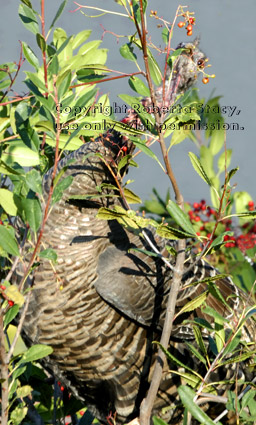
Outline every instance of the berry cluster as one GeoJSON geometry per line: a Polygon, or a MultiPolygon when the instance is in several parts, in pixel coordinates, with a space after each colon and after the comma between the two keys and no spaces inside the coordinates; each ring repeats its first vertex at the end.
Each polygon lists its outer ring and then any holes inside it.
{"type": "MultiPolygon", "coordinates": [[[[211,232],[213,228],[213,218],[217,215],[216,211],[207,205],[205,200],[201,200],[199,203],[195,202],[193,203],[192,208],[188,212],[190,220],[196,228],[197,232],[195,233],[199,236],[209,239],[211,236],[210,230],[211,232]]],[[[247,249],[253,248],[256,244],[256,223],[247,222],[241,227],[248,232],[237,235],[232,236],[226,235],[224,237],[225,244],[223,245],[227,248],[238,247],[244,254],[247,249]]],[[[226,219],[219,224],[219,227],[221,227],[221,233],[230,231],[234,231],[234,227],[232,228],[232,219],[226,219]]],[[[255,206],[253,201],[249,201],[247,207],[249,211],[255,211],[255,206]]],[[[214,240],[218,235],[217,233],[213,238],[214,240]]],[[[207,241],[203,242],[204,245],[207,241]]]]}
{"type": "Polygon", "coordinates": [[[182,14],[182,15],[185,19],[185,21],[181,21],[177,24],[179,28],[182,28],[186,26],[187,34],[187,36],[192,36],[193,32],[193,25],[195,25],[195,18],[193,17],[189,17],[189,15],[187,14],[182,14]]]}

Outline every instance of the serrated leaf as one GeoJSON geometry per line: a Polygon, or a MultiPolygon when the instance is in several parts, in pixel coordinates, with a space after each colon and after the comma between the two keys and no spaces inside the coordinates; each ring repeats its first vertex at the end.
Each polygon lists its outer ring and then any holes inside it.
{"type": "Polygon", "coordinates": [[[166,207],[167,210],[170,215],[181,228],[187,233],[191,235],[196,235],[196,232],[190,221],[188,217],[174,201],[170,200],[169,201],[166,207]]]}
{"type": "Polygon", "coordinates": [[[168,225],[167,227],[165,224],[161,224],[157,227],[156,232],[158,235],[167,239],[173,240],[187,238],[187,237],[191,237],[191,234],[188,233],[172,227],[168,225]]]}
{"type": "Polygon", "coordinates": [[[22,43],[23,51],[24,55],[28,62],[38,70],[40,65],[39,61],[37,57],[33,51],[28,45],[27,43],[23,42],[22,43]]]}
{"type": "Polygon", "coordinates": [[[212,185],[210,180],[205,171],[200,160],[199,159],[194,153],[190,152],[189,151],[189,156],[192,164],[195,170],[204,181],[210,186],[212,185]]]}
{"type": "Polygon", "coordinates": [[[7,189],[1,188],[0,189],[0,204],[2,207],[6,212],[8,214],[12,216],[16,216],[17,214],[17,207],[14,200],[14,194],[7,189]]]}
{"type": "Polygon", "coordinates": [[[208,291],[206,291],[204,292],[187,303],[185,305],[176,315],[177,318],[180,314],[181,314],[192,311],[199,307],[203,304],[207,297],[208,293],[208,291]]]}
{"type": "Polygon", "coordinates": [[[167,358],[179,366],[191,372],[192,372],[193,375],[198,377],[201,381],[202,379],[202,377],[195,371],[188,366],[183,363],[171,353],[162,346],[159,342],[155,342],[156,344],[160,346],[161,349],[165,354],[167,358]]]}
{"type": "Polygon", "coordinates": [[[2,225],[0,225],[0,247],[9,254],[16,256],[20,256],[20,255],[16,239],[15,238],[12,231],[2,225]]]}
{"type": "Polygon", "coordinates": [[[194,388],[196,388],[199,384],[202,381],[197,377],[195,377],[195,375],[184,372],[174,370],[170,370],[169,372],[175,374],[179,376],[185,380],[187,384],[194,388]]]}
{"type": "Polygon", "coordinates": [[[18,364],[21,364],[35,361],[50,355],[53,351],[53,350],[50,346],[39,344],[35,344],[26,351],[22,356],[18,364]]]}
{"type": "Polygon", "coordinates": [[[129,204],[133,204],[142,203],[142,202],[139,196],[134,193],[134,192],[127,188],[124,188],[123,190],[126,200],[129,204]]]}
{"type": "Polygon", "coordinates": [[[19,291],[18,287],[15,285],[11,285],[6,288],[5,293],[7,297],[20,307],[23,305],[25,300],[24,297],[19,291]]]}
{"type": "Polygon", "coordinates": [[[206,360],[205,357],[203,357],[199,351],[195,348],[193,344],[192,344],[187,341],[185,341],[185,343],[190,350],[194,355],[195,356],[203,363],[206,364],[206,360]]]}

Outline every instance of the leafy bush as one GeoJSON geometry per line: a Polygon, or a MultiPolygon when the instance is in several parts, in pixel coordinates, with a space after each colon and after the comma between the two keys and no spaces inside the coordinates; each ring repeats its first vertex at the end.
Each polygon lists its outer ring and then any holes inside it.
{"type": "MultiPolygon", "coordinates": [[[[219,96],[206,101],[199,97],[197,90],[193,89],[176,99],[183,111],[167,113],[161,123],[159,113],[152,114],[142,110],[138,113],[140,124],[139,128],[125,119],[121,122],[115,120],[107,94],[99,97],[97,85],[118,78],[106,65],[107,53],[99,40],[89,40],[91,30],[85,30],[69,37],[64,30],[55,25],[65,6],[66,0],[62,2],[46,34],[44,19],[44,0],[41,1],[41,17],[29,0],[20,0],[19,15],[25,27],[35,36],[41,58],[23,41],[20,62],[3,64],[0,68],[1,105],[1,152],[0,224],[1,300],[0,322],[1,344],[2,424],[37,423],[42,418],[47,424],[69,415],[80,418],[84,412],[82,404],[68,394],[61,384],[53,386],[51,376],[36,362],[52,352],[51,347],[36,345],[26,348],[20,336],[30,297],[25,285],[43,257],[55,263],[57,256],[53,249],[41,249],[41,241],[51,206],[59,200],[72,181],[69,177],[61,180],[57,170],[58,161],[69,152],[77,149],[92,138],[98,137],[102,132],[102,122],[109,131],[114,128],[129,137],[140,151],[155,160],[168,175],[175,193],[177,203],[171,200],[169,193],[164,201],[154,190],[154,197],[144,203],[140,213],[130,209],[129,204],[141,201],[126,185],[122,192],[128,209],[101,209],[97,215],[102,219],[116,219],[124,226],[138,233],[151,224],[159,235],[169,240],[177,239],[183,243],[186,238],[192,255],[202,258],[208,256],[222,273],[231,274],[238,286],[252,294],[255,277],[254,262],[256,250],[256,230],[254,204],[249,194],[244,192],[232,192],[231,180],[238,169],[227,170],[233,153],[226,146],[224,121],[219,108],[219,96]],[[198,156],[189,152],[191,162],[195,170],[209,187],[212,206],[208,206],[204,200],[184,205],[181,194],[171,170],[167,152],[189,137],[198,147],[198,156]],[[35,71],[26,71],[26,95],[13,98],[12,91],[18,74],[23,66],[22,54],[35,71]],[[52,180],[48,200],[44,203],[42,183],[43,176],[53,166],[52,180]],[[159,140],[164,158],[157,158],[150,148],[151,144],[159,140]],[[23,275],[18,286],[12,281],[20,264],[24,265],[23,275]],[[24,260],[30,241],[34,242],[29,259],[24,260]],[[16,318],[16,327],[11,325],[16,318]]],[[[183,48],[172,51],[170,47],[172,31],[178,17],[182,18],[180,29],[187,24],[187,36],[192,35],[195,21],[193,13],[179,6],[172,24],[157,16],[157,11],[150,11],[150,17],[161,22],[164,47],[161,53],[166,55],[166,66],[163,74],[155,58],[153,43],[149,49],[146,40],[146,28],[142,13],[146,13],[147,1],[135,0],[128,4],[127,0],[115,0],[135,24],[136,34],[129,37],[120,49],[122,57],[133,62],[139,70],[131,74],[122,74],[123,79],[129,77],[129,84],[137,96],[120,95],[121,99],[129,105],[140,103],[142,98],[153,97],[153,84],[160,86],[166,76],[167,65],[172,67],[183,48]],[[143,54],[145,61],[145,71],[141,71],[138,56],[143,54]],[[139,76],[146,77],[146,84],[139,76]]],[[[191,353],[208,366],[207,378],[214,370],[231,362],[241,362],[253,357],[254,351],[241,341],[241,330],[246,320],[255,313],[253,307],[244,306],[243,313],[232,335],[225,335],[224,318],[208,309],[207,314],[213,318],[215,329],[208,323],[195,323],[196,346],[188,344],[191,353]],[[201,326],[208,327],[214,334],[211,340],[212,350],[210,359],[201,334],[201,326]],[[240,342],[244,346],[241,353],[240,342]]],[[[162,346],[163,352],[178,366],[185,369],[181,376],[188,385],[181,385],[178,391],[184,407],[184,423],[190,423],[189,414],[205,425],[214,423],[199,406],[197,402],[200,393],[208,391],[208,379],[189,369],[162,346]]],[[[253,423],[256,419],[255,391],[251,382],[239,395],[229,390],[227,399],[217,400],[225,405],[228,411],[235,411],[240,424],[253,423]]],[[[116,181],[120,178],[122,168],[127,165],[136,166],[134,158],[123,151],[117,170],[116,181]]],[[[207,63],[197,65],[205,84],[214,76],[207,74],[207,63]]],[[[185,306],[188,311],[203,306],[204,296],[185,306]]],[[[149,255],[160,255],[153,246],[149,255]]],[[[92,420],[87,413],[81,423],[92,420]]],[[[209,291],[215,291],[209,279],[209,291]]],[[[155,424],[163,423],[155,417],[155,424]]]]}

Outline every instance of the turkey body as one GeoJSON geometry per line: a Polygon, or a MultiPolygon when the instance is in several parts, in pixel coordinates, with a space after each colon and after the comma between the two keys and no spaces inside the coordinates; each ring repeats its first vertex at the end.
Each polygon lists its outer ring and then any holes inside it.
{"type": "MultiPolygon", "coordinates": [[[[45,226],[41,249],[52,248],[56,251],[58,258],[56,263],[41,259],[40,266],[34,271],[32,295],[24,325],[25,336],[32,343],[49,344],[54,350],[48,361],[48,365],[56,376],[81,399],[101,422],[105,422],[108,414],[116,412],[116,423],[122,424],[137,416],[140,404],[147,391],[154,364],[157,348],[151,341],[158,340],[164,319],[166,301],[171,283],[172,273],[159,258],[150,257],[140,252],[129,251],[133,247],[149,249],[146,243],[138,236],[126,230],[115,220],[101,220],[96,217],[99,207],[104,206],[122,205],[122,200],[106,188],[104,196],[98,195],[97,189],[102,183],[115,184],[111,174],[103,159],[112,167],[118,156],[124,139],[119,135],[114,133],[83,145],[79,150],[59,162],[58,172],[66,167],[61,179],[72,176],[73,180],[59,201],[53,205],[45,226]],[[86,199],[74,199],[78,195],[87,195],[86,199]]],[[[208,293],[206,303],[235,323],[241,310],[241,300],[244,296],[229,279],[221,279],[215,283],[232,310],[208,293]]],[[[170,349],[181,359],[195,369],[200,368],[186,348],[184,341],[193,339],[192,325],[182,324],[183,320],[203,316],[200,308],[182,316],[174,324],[170,349]]],[[[177,301],[177,312],[190,300],[207,290],[207,285],[199,282],[207,275],[215,275],[217,271],[201,261],[183,278],[183,286],[177,301]],[[199,281],[195,286],[188,286],[192,281],[199,281]]],[[[161,414],[161,408],[169,406],[177,397],[178,377],[165,370],[159,394],[155,404],[154,413],[161,414]]],[[[245,338],[250,341],[255,340],[255,327],[250,323],[245,329],[245,338]]],[[[46,201],[48,195],[52,170],[44,177],[44,196],[46,201]]],[[[160,251],[164,251],[164,241],[148,231],[149,235],[160,251]]],[[[168,420],[172,423],[179,423],[180,418],[172,413],[168,420]]]]}
{"type": "MultiPolygon", "coordinates": [[[[23,328],[28,342],[51,345],[53,353],[47,360],[47,365],[58,379],[77,396],[102,423],[107,423],[107,416],[116,414],[116,424],[124,424],[138,415],[140,404],[148,389],[156,357],[157,346],[151,342],[159,340],[164,320],[166,305],[172,279],[172,271],[157,257],[149,256],[131,248],[150,249],[142,238],[123,227],[115,220],[100,220],[96,216],[100,207],[124,206],[118,191],[114,191],[105,184],[117,185],[112,174],[116,172],[116,165],[124,153],[122,146],[127,146],[127,155],[135,148],[127,138],[114,131],[86,144],[59,162],[57,173],[61,172],[60,183],[72,178],[71,184],[64,190],[63,195],[51,208],[45,227],[40,250],[51,248],[57,252],[57,263],[40,258],[40,265],[33,271],[31,297],[23,328]]],[[[215,281],[216,287],[226,301],[226,305],[207,291],[207,284],[202,281],[206,276],[215,276],[217,271],[200,260],[189,272],[185,272],[176,307],[176,315],[186,303],[202,293],[206,293],[205,303],[228,319],[227,324],[234,329],[247,297],[227,278],[215,281]]],[[[203,365],[187,348],[185,341],[194,341],[193,324],[190,320],[207,317],[198,308],[179,315],[174,323],[169,349],[181,361],[204,376],[206,372],[203,365]]],[[[168,90],[169,103],[173,103],[177,94],[185,91],[194,83],[199,65],[204,57],[195,44],[179,45],[186,50],[176,62],[168,90]]],[[[168,371],[169,367],[165,366],[162,381],[152,413],[160,415],[163,407],[175,406],[163,418],[174,425],[182,420],[178,406],[177,387],[180,383],[179,375],[168,371]]],[[[164,255],[168,255],[165,246],[166,242],[148,229],[147,235],[164,255]]],[[[243,331],[243,338],[247,341],[255,341],[255,324],[249,320],[243,331]]],[[[52,169],[44,176],[44,201],[47,201],[51,183],[52,169]]],[[[231,379],[229,371],[225,369],[218,379],[231,379]]],[[[21,266],[16,276],[24,276],[21,266]]],[[[24,263],[24,269],[30,257],[28,253],[24,263]]],[[[168,261],[175,262],[173,256],[168,261]]],[[[175,363],[170,368],[175,370],[175,363]]]]}

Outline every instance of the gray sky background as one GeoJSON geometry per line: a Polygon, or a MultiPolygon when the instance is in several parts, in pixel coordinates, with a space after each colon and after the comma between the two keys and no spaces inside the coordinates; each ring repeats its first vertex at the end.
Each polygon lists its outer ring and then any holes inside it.
{"type": "MultiPolygon", "coordinates": [[[[256,0],[190,0],[186,5],[195,12],[196,24],[193,34],[201,36],[201,48],[208,56],[212,65],[209,73],[216,73],[216,78],[207,85],[198,82],[200,94],[207,99],[214,89],[214,95],[222,95],[221,105],[235,106],[242,112],[238,115],[226,119],[228,123],[237,122],[244,127],[244,131],[227,131],[227,146],[233,150],[232,167],[239,165],[240,169],[235,178],[238,184],[237,189],[249,191],[253,198],[256,198],[255,172],[256,150],[255,130],[256,120],[256,85],[255,80],[256,58],[256,31],[255,26],[256,0]]],[[[38,53],[33,34],[27,31],[18,18],[18,0],[0,0],[1,9],[0,20],[0,41],[1,63],[19,60],[19,40],[25,41],[38,53]]],[[[102,38],[101,24],[108,30],[120,34],[131,34],[134,30],[129,20],[118,16],[106,15],[96,19],[85,17],[79,12],[71,13],[77,6],[70,0],[56,25],[65,29],[68,35],[75,34],[84,29],[93,29],[92,35],[89,40],[102,38]]],[[[180,187],[186,201],[196,201],[202,198],[209,199],[209,192],[206,185],[195,172],[190,163],[187,153],[189,151],[198,152],[191,141],[186,141],[171,150],[171,161],[180,187]]],[[[129,177],[137,181],[131,186],[144,200],[150,196],[152,187],[156,187],[163,196],[166,192],[169,183],[167,178],[156,163],[140,154],[138,160],[140,168],[129,171],[129,177]]],[[[110,68],[127,72],[133,72],[137,70],[133,64],[123,59],[118,52],[119,48],[125,41],[121,38],[118,43],[112,35],[106,33],[101,46],[109,49],[108,64],[110,68]]],[[[158,10],[158,16],[163,16],[171,22],[180,3],[175,0],[148,0],[148,9],[158,10]]],[[[122,93],[134,94],[125,80],[107,83],[101,89],[110,93],[111,102],[123,103],[116,96],[122,93]]],[[[122,11],[120,6],[112,0],[80,0],[81,4],[92,5],[107,9],[122,11]]],[[[46,26],[50,24],[61,2],[60,0],[46,0],[46,26]]],[[[148,23],[156,45],[161,44],[161,31],[156,28],[157,21],[149,18],[148,23]]],[[[181,41],[191,40],[183,29],[176,28],[172,44],[173,48],[181,41]]],[[[24,89],[21,82],[26,76],[21,72],[19,85],[15,89],[20,91],[24,89]]],[[[34,8],[39,11],[40,5],[39,0],[31,0],[34,8]]],[[[27,64],[23,64],[23,70],[27,70],[27,64]]],[[[158,153],[158,146],[153,149],[158,153]]],[[[163,65],[164,58],[159,59],[163,65]]],[[[89,10],[88,14],[96,14],[89,10]]]]}

